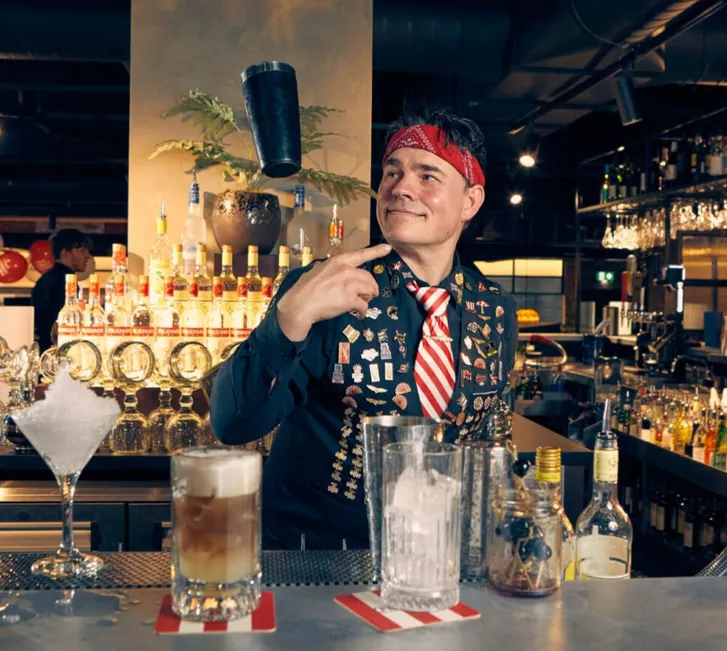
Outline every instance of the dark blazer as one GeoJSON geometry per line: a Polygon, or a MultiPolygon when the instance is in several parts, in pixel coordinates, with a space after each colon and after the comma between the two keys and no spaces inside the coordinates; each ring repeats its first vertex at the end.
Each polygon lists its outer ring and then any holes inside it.
{"type": "MultiPolygon", "coordinates": [[[[368,546],[368,533],[364,497],[361,416],[386,414],[423,415],[413,373],[425,312],[404,285],[410,279],[419,281],[395,252],[362,266],[373,273],[379,285],[379,296],[372,301],[364,320],[349,313],[315,325],[304,342],[292,343],[282,334],[277,319],[276,302],[306,270],[290,272],[262,323],[220,369],[214,381],[211,400],[211,420],[216,435],[225,443],[238,444],[258,439],[279,425],[263,475],[263,544],[267,547],[298,549],[304,533],[307,548],[340,549],[344,538],[348,548],[368,546]]],[[[476,271],[462,266],[457,258],[450,274],[440,285],[452,293],[447,313],[456,368],[456,387],[443,419],[446,424],[445,441],[459,441],[478,429],[497,395],[506,387],[517,344],[517,321],[515,300],[476,271]]]]}

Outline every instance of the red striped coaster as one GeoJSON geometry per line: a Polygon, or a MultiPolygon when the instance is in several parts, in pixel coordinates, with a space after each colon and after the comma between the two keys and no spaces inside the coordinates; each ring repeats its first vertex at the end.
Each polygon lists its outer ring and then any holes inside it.
{"type": "Polygon", "coordinates": [[[333,600],[381,632],[393,632],[425,626],[431,626],[480,618],[480,612],[460,602],[449,609],[433,612],[421,612],[385,609],[379,590],[337,596],[333,600]]]}
{"type": "Polygon", "coordinates": [[[212,622],[195,622],[182,619],[173,612],[171,604],[171,595],[167,594],[162,600],[161,607],[154,628],[155,633],[159,635],[173,635],[219,633],[267,633],[276,631],[276,621],[274,597],[272,592],[262,592],[259,608],[245,617],[230,621],[212,622]]]}

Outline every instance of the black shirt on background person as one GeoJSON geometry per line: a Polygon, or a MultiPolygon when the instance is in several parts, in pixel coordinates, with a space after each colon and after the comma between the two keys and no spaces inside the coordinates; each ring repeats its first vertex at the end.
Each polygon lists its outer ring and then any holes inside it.
{"type": "Polygon", "coordinates": [[[90,251],[91,241],[85,234],[76,229],[60,229],[51,236],[50,241],[55,262],[54,266],[37,281],[31,293],[31,302],[34,308],[35,338],[39,345],[41,353],[53,345],[51,334],[58,315],[65,302],[65,275],[84,271],[91,257],[90,251]]]}

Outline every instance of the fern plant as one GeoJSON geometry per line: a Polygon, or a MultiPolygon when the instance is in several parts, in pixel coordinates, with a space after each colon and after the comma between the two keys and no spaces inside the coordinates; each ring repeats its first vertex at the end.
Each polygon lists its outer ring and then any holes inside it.
{"type": "MultiPolygon", "coordinates": [[[[250,126],[244,111],[238,111],[205,92],[196,89],[191,91],[163,113],[162,118],[180,117],[183,122],[199,128],[202,138],[191,140],[168,140],[157,143],[149,157],[151,159],[168,152],[187,152],[193,155],[195,169],[200,170],[221,165],[224,181],[237,182],[245,190],[260,190],[269,179],[264,175],[251,145],[246,158],[229,153],[226,138],[250,130],[250,126]]],[[[376,193],[366,184],[357,178],[311,168],[302,168],[296,176],[301,184],[309,184],[338,203],[345,205],[360,197],[375,197],[376,193]]],[[[330,136],[347,137],[339,133],[323,131],[321,124],[332,113],[341,111],[330,107],[313,105],[300,107],[301,145],[304,156],[322,148],[324,139],[330,136]]]]}

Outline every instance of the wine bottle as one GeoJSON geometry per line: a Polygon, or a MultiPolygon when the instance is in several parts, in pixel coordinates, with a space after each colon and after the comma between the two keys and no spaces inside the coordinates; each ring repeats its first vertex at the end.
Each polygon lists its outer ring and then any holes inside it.
{"type": "Polygon", "coordinates": [[[631,551],[633,539],[633,529],[630,519],[619,502],[617,494],[618,474],[618,437],[610,430],[611,400],[605,399],[602,431],[597,435],[594,452],[594,471],[592,499],[578,518],[576,525],[576,579],[625,579],[630,577],[631,567],[631,551]]]}

